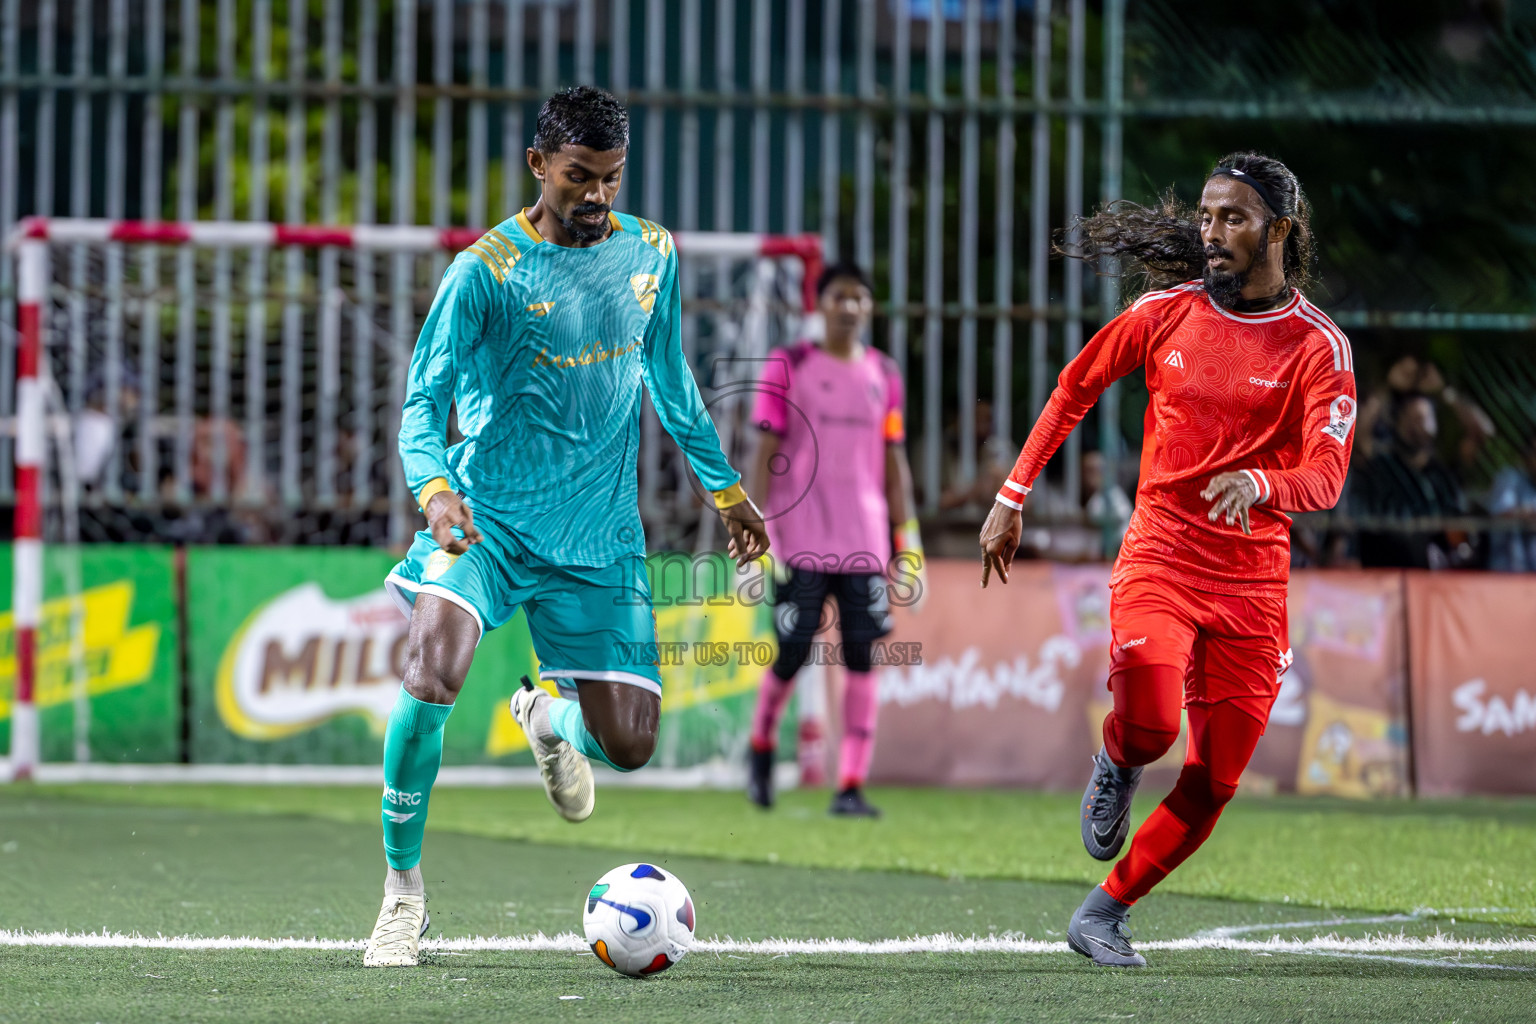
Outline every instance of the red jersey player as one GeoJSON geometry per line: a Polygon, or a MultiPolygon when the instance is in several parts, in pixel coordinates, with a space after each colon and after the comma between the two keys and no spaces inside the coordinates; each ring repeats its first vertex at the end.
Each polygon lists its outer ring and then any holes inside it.
{"type": "Polygon", "coordinates": [[[1322,510],[1335,505],[1347,472],[1356,404],[1351,351],[1345,335],[1301,294],[1311,256],[1308,210],[1295,176],[1280,162],[1249,152],[1224,157],[1204,185],[1196,220],[1168,203],[1159,211],[1118,203],[1083,223],[1085,243],[1065,254],[1086,259],[1117,255],[1160,284],[1103,328],[1065,369],[982,530],[984,588],[993,570],[1004,583],[1021,534],[1020,507],[1049,458],[1112,380],[1144,370],[1150,396],[1135,513],[1111,579],[1112,652],[1109,685],[1114,700],[1081,810],[1082,837],[1090,854],[1104,861],[1118,856],[1128,831],[1130,806],[1143,766],[1161,757],[1179,737],[1181,708],[1187,708],[1189,733],[1185,765],[1172,792],[1138,829],[1129,850],[1073,916],[1068,929],[1069,947],[1103,965],[1144,966],[1124,927],[1131,906],[1194,852],[1209,835],[1263,732],[1290,654],[1286,639],[1290,511],[1322,510]]]}

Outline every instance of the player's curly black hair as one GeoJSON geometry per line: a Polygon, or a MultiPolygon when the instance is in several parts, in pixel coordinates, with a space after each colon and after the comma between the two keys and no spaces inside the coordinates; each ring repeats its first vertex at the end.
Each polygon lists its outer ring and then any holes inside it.
{"type": "Polygon", "coordinates": [[[546,154],[554,154],[566,145],[577,145],[600,151],[627,149],[629,142],[629,122],[627,110],[611,93],[591,86],[577,86],[557,92],[545,101],[538,114],[533,147],[546,154]]]}
{"type": "MultiPolygon", "coordinates": [[[[1075,222],[1082,233],[1079,241],[1068,242],[1058,238],[1056,252],[1099,265],[1107,257],[1120,257],[1122,273],[1144,278],[1146,286],[1162,287],[1202,277],[1207,263],[1195,210],[1178,200],[1170,189],[1155,208],[1122,200],[1109,203],[1099,211],[1075,222]]],[[[1253,151],[1240,151],[1223,156],[1214,166],[1239,170],[1262,183],[1281,207],[1265,223],[1265,230],[1278,217],[1290,217],[1293,226],[1285,241],[1282,267],[1288,287],[1301,289],[1309,282],[1315,258],[1309,206],[1295,175],[1280,161],[1253,151]]]]}

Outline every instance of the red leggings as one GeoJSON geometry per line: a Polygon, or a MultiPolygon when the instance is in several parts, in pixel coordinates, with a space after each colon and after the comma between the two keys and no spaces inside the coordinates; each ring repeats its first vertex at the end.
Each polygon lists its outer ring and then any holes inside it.
{"type": "MultiPolygon", "coordinates": [[[[1134,904],[1194,852],[1210,834],[1226,803],[1230,800],[1262,734],[1269,702],[1241,697],[1212,703],[1195,702],[1188,705],[1189,739],[1185,764],[1174,789],[1137,831],[1126,854],[1116,864],[1102,888],[1121,902],[1134,904]]],[[[1183,670],[1167,666],[1144,665],[1119,669],[1110,679],[1115,708],[1104,722],[1103,735],[1107,754],[1121,766],[1147,765],[1167,752],[1177,739],[1184,694],[1183,670]]]]}

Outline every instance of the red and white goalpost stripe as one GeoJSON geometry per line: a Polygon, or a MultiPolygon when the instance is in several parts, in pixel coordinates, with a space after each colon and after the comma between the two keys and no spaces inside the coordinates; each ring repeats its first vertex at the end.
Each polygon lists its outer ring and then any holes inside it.
{"type": "MultiPolygon", "coordinates": [[[[186,244],[207,247],[250,248],[287,246],[344,248],[382,252],[460,251],[479,240],[485,229],[389,225],[326,226],[249,222],[156,222],[100,219],[31,217],[21,221],[10,238],[13,247],[28,241],[181,245],[186,244]]],[[[824,264],[821,237],[811,234],[795,236],[748,233],[685,231],[672,233],[680,253],[732,258],[797,257],[804,265],[803,298],[806,312],[815,307],[815,285],[824,264]]]]}
{"type": "MultiPolygon", "coordinates": [[[[156,222],[102,219],[28,217],[18,224],[6,243],[16,256],[19,340],[17,354],[13,608],[15,636],[16,678],[11,720],[11,763],[13,779],[31,778],[40,752],[36,702],[36,631],[43,599],[41,477],[46,451],[43,390],[39,375],[50,268],[49,245],[70,243],[188,245],[213,248],[334,247],[376,252],[458,251],[478,241],[484,229],[386,225],[325,226],[248,222],[156,222]]],[[[805,312],[816,308],[815,287],[824,263],[820,236],[684,231],[673,235],[680,253],[741,259],[797,257],[803,265],[802,300],[805,312]]]]}
{"type": "Polygon", "coordinates": [[[39,734],[35,698],[36,676],[36,632],[42,600],[42,538],[41,475],[45,452],[44,395],[39,375],[44,310],[49,272],[47,245],[30,239],[16,245],[18,324],[15,409],[16,430],[14,454],[16,505],[14,518],[13,613],[16,670],[11,719],[11,759],[13,779],[29,779],[39,758],[39,734]]]}

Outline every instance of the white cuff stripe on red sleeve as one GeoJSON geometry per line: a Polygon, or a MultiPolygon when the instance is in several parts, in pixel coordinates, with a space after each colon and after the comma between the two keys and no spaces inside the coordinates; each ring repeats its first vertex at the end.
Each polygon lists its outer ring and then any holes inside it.
{"type": "Polygon", "coordinates": [[[1243,469],[1239,471],[1249,478],[1258,493],[1255,504],[1263,504],[1270,497],[1270,488],[1267,479],[1261,470],[1253,470],[1243,469]]]}
{"type": "Polygon", "coordinates": [[[1028,495],[1032,489],[1022,485],[1009,478],[1004,481],[1003,486],[1012,489],[1022,495],[1028,495]]]}
{"type": "Polygon", "coordinates": [[[1022,503],[1014,500],[1001,491],[996,495],[996,501],[1017,510],[1022,510],[1022,503]]]}

